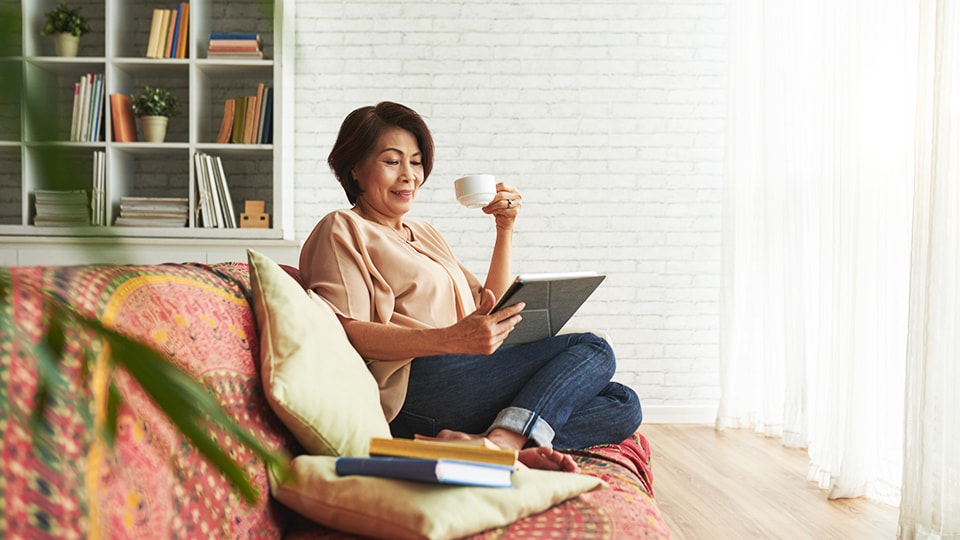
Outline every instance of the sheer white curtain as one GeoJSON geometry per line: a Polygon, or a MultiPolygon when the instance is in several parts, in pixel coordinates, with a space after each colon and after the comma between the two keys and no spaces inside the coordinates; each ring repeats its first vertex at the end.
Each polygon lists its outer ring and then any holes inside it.
{"type": "Polygon", "coordinates": [[[866,495],[897,502],[902,468],[903,414],[913,189],[918,15],[917,3],[900,0],[813,0],[802,2],[730,1],[731,32],[727,152],[723,205],[723,284],[721,296],[721,400],[716,427],[749,427],[770,436],[782,436],[785,445],[807,447],[811,459],[810,478],[829,490],[830,498],[866,495]]]}
{"type": "Polygon", "coordinates": [[[909,306],[910,312],[907,356],[906,423],[900,531],[901,538],[960,538],[960,399],[958,392],[960,373],[957,363],[960,358],[960,279],[960,3],[953,0],[922,0],[920,14],[919,76],[917,118],[917,168],[909,306]]]}

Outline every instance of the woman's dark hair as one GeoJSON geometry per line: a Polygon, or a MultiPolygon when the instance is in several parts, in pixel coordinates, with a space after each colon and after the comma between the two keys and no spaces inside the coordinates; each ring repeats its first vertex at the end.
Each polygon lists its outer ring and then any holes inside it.
{"type": "Polygon", "coordinates": [[[415,136],[419,147],[424,174],[423,182],[429,177],[433,164],[434,143],[429,128],[418,113],[406,106],[391,102],[381,102],[374,106],[367,106],[356,109],[347,116],[341,125],[337,140],[328,157],[328,165],[345,191],[350,204],[355,204],[361,192],[359,184],[351,171],[373,153],[382,134],[391,128],[402,128],[415,136]]]}

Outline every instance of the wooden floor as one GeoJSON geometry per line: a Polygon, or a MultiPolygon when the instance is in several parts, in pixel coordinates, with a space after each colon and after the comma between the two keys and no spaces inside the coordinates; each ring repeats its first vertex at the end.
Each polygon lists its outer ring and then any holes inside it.
{"type": "Polygon", "coordinates": [[[670,528],[673,540],[740,539],[850,539],[855,540],[896,539],[898,508],[864,499],[827,500],[826,492],[806,480],[808,460],[805,450],[784,448],[777,439],[763,437],[748,430],[729,430],[717,432],[709,425],[683,424],[644,424],[640,430],[651,444],[655,497],[670,528]]]}

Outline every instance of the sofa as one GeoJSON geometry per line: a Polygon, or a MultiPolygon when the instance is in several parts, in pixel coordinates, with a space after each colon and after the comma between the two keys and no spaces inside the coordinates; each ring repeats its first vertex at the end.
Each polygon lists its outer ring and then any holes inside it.
{"type": "MultiPolygon", "coordinates": [[[[41,266],[0,268],[0,536],[9,539],[68,538],[250,538],[337,539],[358,538],[358,530],[339,526],[340,521],[323,521],[273,496],[279,482],[253,452],[215,427],[207,428],[227,454],[242,467],[261,496],[253,503],[246,503],[229,482],[188,443],[130,377],[104,360],[105,346],[95,334],[73,324],[63,326],[63,352],[56,368],[56,386],[41,396],[43,416],[38,419],[38,369],[49,369],[37,351],[50,333],[51,298],[68,305],[77,312],[97,319],[110,328],[150,346],[212,392],[229,416],[271,450],[298,457],[313,458],[265,392],[261,339],[265,334],[255,308],[259,291],[251,282],[250,263],[140,265],[41,266]],[[96,435],[110,401],[105,380],[113,379],[123,398],[116,412],[116,435],[112,446],[96,435]]],[[[653,497],[651,452],[641,430],[620,444],[593,447],[573,453],[584,474],[599,479],[595,488],[557,500],[466,536],[474,539],[551,538],[604,539],[668,538],[670,534],[653,497]]],[[[374,537],[445,537],[448,533],[421,533],[379,528],[374,537]]],[[[456,496],[458,487],[414,486],[430,494],[441,488],[456,496]]],[[[297,269],[278,265],[295,281],[297,269]]],[[[375,497],[379,488],[363,488],[375,497]]]]}

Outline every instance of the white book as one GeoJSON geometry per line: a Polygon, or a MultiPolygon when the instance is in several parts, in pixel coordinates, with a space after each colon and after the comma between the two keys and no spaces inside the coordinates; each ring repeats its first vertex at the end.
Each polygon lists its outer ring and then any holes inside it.
{"type": "Polygon", "coordinates": [[[216,226],[212,210],[212,205],[209,199],[209,192],[205,165],[202,153],[198,152],[195,155],[195,164],[197,185],[198,205],[198,209],[201,223],[204,228],[212,228],[216,226]]]}
{"type": "Polygon", "coordinates": [[[224,212],[227,218],[226,223],[226,227],[233,228],[237,228],[238,224],[228,184],[226,178],[221,158],[218,156],[214,156],[214,174],[219,184],[224,203],[224,212]]]}
{"type": "Polygon", "coordinates": [[[78,142],[86,142],[90,116],[90,105],[92,101],[92,73],[86,73],[81,78],[81,104],[80,121],[78,137],[78,142]]]}
{"type": "Polygon", "coordinates": [[[99,204],[98,212],[100,225],[107,225],[106,210],[107,206],[106,205],[106,160],[104,151],[97,151],[100,157],[98,175],[99,187],[98,206],[99,204]]]}
{"type": "Polygon", "coordinates": [[[213,202],[214,210],[216,217],[217,227],[224,228],[228,226],[225,216],[224,209],[224,204],[219,184],[216,179],[214,171],[215,167],[212,156],[205,154],[203,156],[205,160],[208,183],[208,187],[210,191],[210,198],[213,202]]]}
{"type": "Polygon", "coordinates": [[[94,150],[92,164],[93,164],[92,173],[92,188],[90,201],[91,219],[91,225],[100,225],[99,220],[99,209],[98,205],[99,189],[100,152],[94,150]]]}
{"type": "Polygon", "coordinates": [[[87,98],[87,90],[88,90],[86,73],[80,77],[79,83],[78,106],[76,121],[75,133],[72,139],[72,142],[78,142],[82,141],[83,117],[85,113],[84,108],[87,98]]]}

